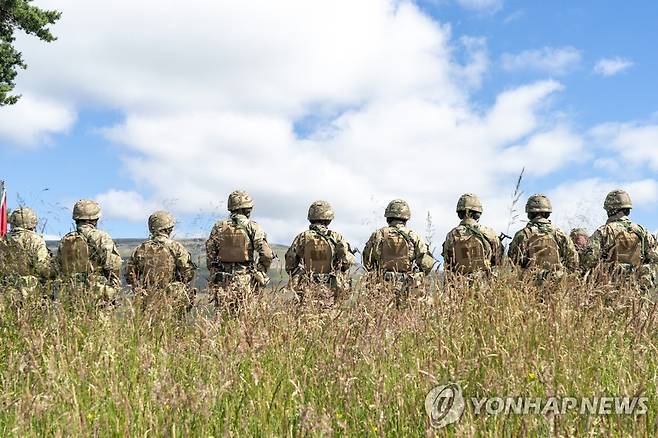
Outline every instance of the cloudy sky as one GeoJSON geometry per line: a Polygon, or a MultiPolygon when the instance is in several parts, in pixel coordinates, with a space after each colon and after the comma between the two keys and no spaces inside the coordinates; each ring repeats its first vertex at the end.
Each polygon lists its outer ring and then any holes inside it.
{"type": "MultiPolygon", "coordinates": [[[[139,237],[147,235],[145,221],[151,210],[169,208],[179,219],[178,237],[206,235],[214,220],[225,215],[226,195],[235,188],[247,189],[257,201],[253,217],[264,226],[272,242],[285,243],[306,226],[306,208],[317,198],[333,203],[337,217],[334,226],[360,246],[382,221],[383,208],[391,198],[405,197],[412,206],[414,227],[425,236],[427,213],[433,217],[435,246],[455,222],[454,204],[462,192],[478,192],[486,206],[483,221],[505,232],[510,221],[510,199],[518,173],[525,167],[523,202],[531,192],[547,192],[554,201],[556,223],[566,228],[582,224],[591,230],[604,219],[601,200],[609,189],[619,186],[629,190],[636,204],[634,219],[658,230],[658,87],[654,86],[658,69],[658,2],[638,0],[631,9],[612,1],[406,0],[236,0],[142,1],[36,0],[38,6],[61,9],[64,18],[53,29],[59,40],[50,45],[20,36],[18,43],[30,68],[19,76],[20,104],[0,109],[0,149],[12,207],[20,202],[35,207],[43,218],[44,233],[55,237],[71,229],[70,208],[77,198],[90,197],[103,202],[103,227],[117,237],[139,237]]],[[[509,230],[523,226],[518,220],[509,230]]]]}

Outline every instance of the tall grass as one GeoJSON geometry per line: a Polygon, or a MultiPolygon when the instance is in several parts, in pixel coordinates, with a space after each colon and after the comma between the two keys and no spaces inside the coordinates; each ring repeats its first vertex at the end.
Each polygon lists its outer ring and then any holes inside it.
{"type": "Polygon", "coordinates": [[[411,301],[407,309],[395,310],[390,292],[358,283],[353,295],[332,311],[295,307],[278,291],[249,302],[239,315],[217,315],[204,295],[192,313],[183,318],[165,306],[144,311],[127,296],[114,308],[99,309],[82,297],[54,302],[35,297],[22,302],[5,293],[0,310],[0,405],[0,435],[160,436],[321,436],[344,435],[374,436],[473,435],[655,435],[657,427],[656,380],[658,365],[655,304],[633,291],[602,289],[573,280],[541,290],[505,273],[488,284],[467,287],[455,283],[438,289],[432,301],[411,301]],[[649,412],[643,416],[476,416],[468,409],[459,423],[438,431],[431,429],[424,408],[425,395],[435,384],[460,382],[466,397],[518,395],[537,397],[641,394],[650,397],[649,412]]]}

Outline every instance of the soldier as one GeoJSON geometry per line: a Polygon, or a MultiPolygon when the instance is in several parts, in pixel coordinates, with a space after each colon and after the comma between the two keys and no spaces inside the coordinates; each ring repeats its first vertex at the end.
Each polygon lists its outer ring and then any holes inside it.
{"type": "Polygon", "coordinates": [[[525,208],[529,221],[525,227],[516,233],[509,247],[509,257],[514,264],[533,273],[539,283],[548,278],[559,279],[567,272],[575,272],[578,267],[578,255],[572,242],[567,235],[551,223],[549,217],[553,210],[550,201],[544,194],[535,194],[529,198],[525,208]]]}
{"type": "Polygon", "coordinates": [[[35,230],[38,222],[37,214],[30,208],[23,207],[15,210],[11,213],[9,220],[11,230],[5,242],[0,242],[0,251],[2,274],[2,282],[12,291],[16,291],[24,298],[32,294],[52,276],[52,258],[44,240],[35,230]]]}
{"type": "Polygon", "coordinates": [[[329,307],[333,305],[341,293],[349,289],[349,280],[346,273],[356,260],[348,244],[340,233],[327,229],[334,217],[334,213],[329,203],[325,201],[316,201],[309,207],[308,218],[311,224],[308,230],[301,233],[295,238],[285,256],[286,270],[291,278],[290,283],[303,303],[305,293],[312,292],[318,296],[320,304],[324,307],[329,307]],[[298,289],[305,289],[304,293],[298,289]]]}
{"type": "Polygon", "coordinates": [[[411,288],[420,286],[425,275],[429,274],[436,262],[430,253],[426,243],[414,232],[406,227],[406,223],[410,218],[411,214],[409,205],[403,200],[397,199],[390,202],[386,208],[384,215],[389,225],[374,232],[369,239],[364,248],[363,255],[363,264],[366,270],[383,276],[383,280],[395,290],[396,305],[398,308],[403,304],[411,288]]]}
{"type": "Polygon", "coordinates": [[[142,295],[145,300],[144,305],[158,293],[164,293],[164,296],[172,300],[175,308],[180,309],[190,309],[193,303],[193,294],[189,284],[193,279],[196,268],[189,251],[180,243],[171,239],[171,235],[175,225],[175,219],[170,213],[163,211],[157,211],[148,218],[148,225],[151,237],[136,248],[126,266],[125,274],[127,283],[134,287],[137,294],[142,295]]]}
{"type": "Polygon", "coordinates": [[[584,275],[588,270],[586,264],[587,263],[586,254],[589,248],[589,235],[585,229],[581,228],[573,228],[570,233],[570,238],[574,245],[579,257],[579,271],[584,275]]]}
{"type": "Polygon", "coordinates": [[[101,215],[101,207],[94,200],[80,200],[74,205],[73,216],[76,226],[76,230],[69,233],[62,238],[59,244],[57,260],[61,279],[71,282],[71,286],[85,287],[89,288],[94,298],[101,304],[113,304],[117,294],[121,287],[120,276],[122,261],[116,246],[110,235],[96,228],[101,215]]]}
{"type": "Polygon", "coordinates": [[[592,269],[598,265],[615,279],[637,279],[641,287],[646,290],[651,289],[655,286],[655,269],[658,262],[658,251],[655,237],[643,227],[632,222],[629,217],[632,207],[632,202],[628,193],[622,190],[614,190],[607,195],[604,202],[604,208],[608,216],[607,222],[596,230],[590,239],[589,251],[587,253],[587,266],[592,269]]]}
{"type": "Polygon", "coordinates": [[[206,244],[207,264],[210,276],[209,282],[215,289],[215,305],[226,305],[229,309],[234,310],[241,304],[248,295],[267,285],[269,281],[267,274],[273,259],[274,255],[267,241],[266,235],[260,226],[250,218],[254,203],[249,194],[243,191],[234,191],[229,195],[228,202],[229,218],[218,222],[214,226],[206,244]],[[219,293],[224,295],[220,300],[219,293]],[[258,254],[257,260],[254,253],[258,254]]]}
{"type": "Polygon", "coordinates": [[[504,251],[500,237],[491,229],[478,223],[483,210],[481,202],[477,196],[469,193],[461,196],[458,201],[456,211],[461,221],[459,225],[448,233],[443,244],[443,254],[446,272],[470,276],[481,274],[490,274],[492,267],[499,266],[502,262],[504,251]]]}

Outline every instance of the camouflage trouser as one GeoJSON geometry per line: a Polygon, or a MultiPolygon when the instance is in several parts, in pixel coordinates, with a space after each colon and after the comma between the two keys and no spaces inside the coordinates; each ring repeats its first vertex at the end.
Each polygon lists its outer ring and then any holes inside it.
{"type": "Polygon", "coordinates": [[[38,278],[34,276],[12,276],[4,279],[2,287],[4,289],[4,293],[9,297],[19,300],[25,300],[36,295],[39,291],[40,287],[40,283],[38,278]]]}
{"type": "Polygon", "coordinates": [[[269,282],[269,278],[264,274],[258,271],[239,271],[232,273],[226,273],[220,272],[213,275],[211,285],[215,307],[219,309],[225,309],[231,311],[236,311],[242,308],[249,300],[258,295],[269,282]]]}
{"type": "Polygon", "coordinates": [[[620,265],[608,267],[608,273],[605,277],[607,283],[639,290],[640,292],[655,295],[656,291],[658,273],[655,266],[648,264],[644,264],[637,268],[632,265],[620,265]]]}
{"type": "Polygon", "coordinates": [[[154,288],[134,287],[135,295],[141,302],[141,306],[143,310],[149,307],[156,307],[162,305],[173,308],[178,311],[188,311],[193,307],[195,295],[195,290],[191,289],[185,284],[181,282],[172,282],[162,287],[154,288]]]}
{"type": "Polygon", "coordinates": [[[535,286],[544,288],[553,286],[561,282],[566,276],[566,272],[561,269],[554,270],[544,269],[527,269],[524,273],[525,278],[530,280],[535,286]]]}
{"type": "Polygon", "coordinates": [[[473,289],[477,289],[482,285],[490,281],[497,276],[493,270],[483,270],[466,274],[449,271],[445,272],[443,284],[447,287],[453,287],[456,289],[462,290],[465,288],[469,290],[473,289]]]}
{"type": "Polygon", "coordinates": [[[100,306],[114,305],[120,290],[120,285],[100,275],[75,275],[68,278],[60,279],[57,284],[58,294],[58,298],[68,297],[70,299],[74,299],[82,295],[88,296],[96,304],[100,306]]]}
{"type": "Polygon", "coordinates": [[[410,297],[413,297],[419,299],[426,299],[425,294],[422,288],[424,275],[421,273],[409,273],[385,272],[383,275],[383,280],[385,288],[393,291],[395,298],[395,304],[397,308],[407,307],[410,297]]]}
{"type": "Polygon", "coordinates": [[[291,278],[289,285],[290,289],[294,291],[301,305],[305,305],[316,306],[322,308],[327,308],[332,307],[349,292],[351,286],[351,282],[349,278],[342,274],[312,274],[310,275],[296,275],[291,278]]]}

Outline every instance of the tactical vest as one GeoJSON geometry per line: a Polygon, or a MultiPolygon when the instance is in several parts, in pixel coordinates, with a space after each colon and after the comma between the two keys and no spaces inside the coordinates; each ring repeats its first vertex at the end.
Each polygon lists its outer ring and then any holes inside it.
{"type": "Polygon", "coordinates": [[[543,227],[538,227],[534,233],[530,235],[527,241],[528,252],[527,253],[528,263],[527,268],[534,269],[557,270],[562,267],[559,246],[553,232],[543,227]]]}
{"type": "Polygon", "coordinates": [[[625,229],[617,233],[614,238],[614,243],[608,255],[608,260],[613,263],[630,265],[637,268],[641,266],[643,261],[643,241],[635,230],[634,231],[629,224],[625,229]]]}
{"type": "Polygon", "coordinates": [[[156,287],[154,288],[164,287],[175,281],[176,266],[174,257],[170,249],[164,243],[150,240],[142,244],[142,250],[143,270],[140,274],[140,283],[146,287],[156,287]]]}
{"type": "Polygon", "coordinates": [[[381,263],[381,269],[385,271],[393,271],[403,273],[409,273],[412,269],[412,262],[409,257],[410,249],[410,244],[409,239],[401,230],[391,227],[383,229],[382,238],[381,263]]]}
{"type": "Polygon", "coordinates": [[[485,246],[486,239],[479,230],[466,226],[464,231],[461,227],[454,231],[453,238],[454,243],[453,250],[455,271],[464,274],[469,274],[481,271],[486,271],[490,270],[491,264],[488,255],[487,246],[485,246]]]}
{"type": "Polygon", "coordinates": [[[218,247],[219,245],[218,256],[219,262],[230,263],[244,263],[252,261],[252,249],[251,239],[245,227],[236,223],[231,220],[225,220],[220,227],[218,247]]]}
{"type": "Polygon", "coordinates": [[[59,245],[59,251],[60,267],[61,273],[67,276],[78,274],[90,274],[97,270],[99,266],[92,260],[89,246],[85,237],[80,232],[72,232],[63,237],[59,245]]]}
{"type": "Polygon", "coordinates": [[[307,234],[306,232],[304,250],[304,265],[307,271],[314,274],[326,274],[331,272],[333,268],[334,250],[333,246],[329,242],[328,237],[322,235],[316,231],[312,231],[307,234]]]}

